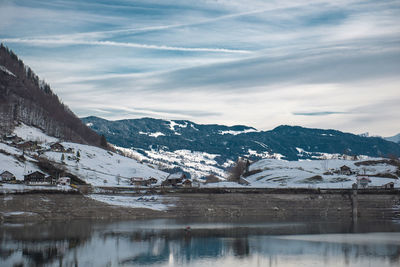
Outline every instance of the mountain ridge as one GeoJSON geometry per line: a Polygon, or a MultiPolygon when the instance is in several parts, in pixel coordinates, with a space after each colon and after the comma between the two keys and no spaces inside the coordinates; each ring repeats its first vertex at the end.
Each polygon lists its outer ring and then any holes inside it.
{"type": "Polygon", "coordinates": [[[95,131],[106,136],[109,142],[119,147],[135,150],[147,161],[157,164],[164,163],[172,169],[188,169],[185,165],[197,164],[196,170],[213,166],[220,170],[224,170],[240,157],[245,157],[254,161],[266,158],[277,158],[289,160],[297,160],[320,159],[333,156],[338,157],[344,154],[352,157],[363,155],[371,157],[388,157],[392,155],[400,156],[400,145],[390,142],[378,137],[365,137],[332,129],[327,130],[297,126],[282,125],[268,131],[257,131],[254,127],[244,126],[229,126],[214,124],[197,124],[190,121],[153,119],[149,118],[111,121],[101,118],[91,116],[82,119],[83,122],[95,131]],[[193,162],[190,154],[196,152],[197,161],[193,162]],[[206,164],[200,165],[209,161],[213,164],[206,164]],[[189,159],[189,163],[182,163],[189,159]]]}

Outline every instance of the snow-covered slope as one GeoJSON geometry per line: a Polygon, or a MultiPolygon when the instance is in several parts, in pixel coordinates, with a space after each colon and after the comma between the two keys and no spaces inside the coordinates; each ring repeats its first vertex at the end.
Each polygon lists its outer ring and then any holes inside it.
{"type": "Polygon", "coordinates": [[[60,141],[57,138],[49,136],[39,129],[34,127],[28,126],[22,123],[14,129],[14,134],[15,134],[19,137],[27,141],[29,140],[32,141],[36,141],[40,143],[51,143],[60,141]]]}
{"type": "Polygon", "coordinates": [[[382,163],[382,158],[369,158],[368,161],[364,160],[356,160],[358,161],[336,159],[324,160],[290,161],[271,159],[267,159],[256,162],[249,167],[249,172],[254,174],[245,178],[250,182],[252,187],[261,187],[282,188],[286,187],[295,188],[351,188],[352,184],[356,182],[357,174],[368,175],[371,181],[370,186],[379,186],[393,181],[396,187],[400,187],[399,179],[380,177],[378,176],[396,177],[397,167],[390,164],[382,163]],[[341,174],[340,169],[343,165],[350,167],[351,171],[350,175],[341,174]],[[362,162],[368,162],[365,164],[362,162]]]}
{"type": "MultiPolygon", "coordinates": [[[[148,163],[161,169],[173,170],[178,168],[183,171],[190,174],[192,179],[198,179],[207,176],[211,173],[222,179],[224,179],[226,172],[220,167],[215,159],[219,155],[202,152],[186,150],[178,150],[171,152],[162,149],[154,150],[156,149],[146,150],[146,156],[134,150],[120,147],[115,147],[128,155],[130,155],[142,162],[148,163]]],[[[234,163],[229,159],[224,166],[227,167],[234,163]]]]}
{"type": "Polygon", "coordinates": [[[147,178],[152,177],[158,179],[159,183],[166,178],[168,174],[140,163],[133,159],[96,147],[73,143],[63,142],[61,144],[67,149],[72,149],[73,153],[65,153],[50,151],[44,153],[45,157],[52,161],[62,164],[69,172],[76,175],[84,180],[88,183],[97,186],[109,186],[126,185],[130,183],[129,179],[132,177],[139,177],[147,179],[147,178]],[[64,153],[64,163],[63,165],[61,158],[64,153]],[[78,150],[80,155],[79,160],[77,156],[78,150]],[[120,180],[118,183],[118,176],[120,180]]]}
{"type": "Polygon", "coordinates": [[[64,168],[71,173],[90,184],[97,186],[123,186],[129,184],[129,178],[134,177],[139,177],[146,178],[153,177],[157,179],[159,183],[166,178],[168,174],[140,163],[133,159],[96,147],[74,143],[66,142],[59,142],[64,148],[64,152],[58,152],[50,150],[50,145],[55,142],[59,141],[58,139],[47,135],[39,129],[22,124],[15,129],[14,134],[24,139],[21,143],[27,141],[34,141],[38,142],[38,148],[32,151],[26,149],[24,152],[9,140],[4,140],[0,142],[0,174],[4,171],[8,171],[14,174],[17,180],[23,180],[24,175],[36,171],[42,171],[37,167],[38,157],[46,159],[59,167],[64,168]],[[25,160],[17,159],[24,153],[25,160]]]}

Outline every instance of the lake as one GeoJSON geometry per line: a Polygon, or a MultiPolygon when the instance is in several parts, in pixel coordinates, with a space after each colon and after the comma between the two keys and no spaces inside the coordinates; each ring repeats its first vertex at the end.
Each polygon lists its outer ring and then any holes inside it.
{"type": "Polygon", "coordinates": [[[356,223],[346,221],[338,222],[292,222],[272,221],[267,218],[249,218],[240,220],[168,219],[106,222],[102,221],[79,221],[26,224],[4,224],[0,226],[1,245],[0,250],[0,266],[214,266],[238,266],[242,267],[255,266],[400,266],[400,221],[360,221],[356,223]]]}

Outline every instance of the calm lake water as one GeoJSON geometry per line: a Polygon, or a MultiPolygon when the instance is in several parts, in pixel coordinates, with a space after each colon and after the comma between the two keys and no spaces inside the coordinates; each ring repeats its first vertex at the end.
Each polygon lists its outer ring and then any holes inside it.
{"type": "Polygon", "coordinates": [[[215,267],[248,266],[386,266],[400,266],[400,223],[395,221],[361,222],[355,224],[351,222],[273,222],[260,218],[248,220],[224,221],[209,221],[194,219],[104,222],[84,221],[60,222],[21,225],[17,224],[4,224],[0,226],[0,266],[211,266],[215,267]],[[191,230],[184,230],[189,225],[191,230]]]}

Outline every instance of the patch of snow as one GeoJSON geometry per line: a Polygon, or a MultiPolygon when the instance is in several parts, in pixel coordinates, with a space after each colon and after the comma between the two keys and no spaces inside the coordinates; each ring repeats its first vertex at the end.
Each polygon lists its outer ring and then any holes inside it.
{"type": "Polygon", "coordinates": [[[123,196],[117,195],[119,196],[105,195],[96,194],[92,194],[87,196],[94,200],[102,202],[111,205],[124,207],[135,208],[143,208],[161,211],[164,211],[173,206],[175,206],[171,204],[163,204],[164,200],[168,197],[160,196],[147,196],[143,197],[123,196]]]}
{"type": "Polygon", "coordinates": [[[183,128],[185,128],[189,125],[188,124],[187,122],[184,122],[184,124],[179,124],[172,120],[170,121],[169,122],[169,128],[173,131],[175,131],[175,126],[183,128]]]}
{"type": "Polygon", "coordinates": [[[157,133],[150,133],[149,136],[151,137],[155,137],[156,138],[160,136],[164,136],[166,135],[160,132],[155,132],[157,133]]]}
{"type": "Polygon", "coordinates": [[[165,134],[160,132],[150,133],[146,133],[141,131],[138,133],[142,135],[146,135],[148,136],[157,138],[157,137],[161,136],[165,136],[165,134]]]}
{"type": "Polygon", "coordinates": [[[223,131],[219,131],[219,134],[222,135],[228,134],[232,135],[236,135],[246,133],[253,132],[257,132],[257,130],[253,129],[247,129],[245,130],[239,131],[229,130],[223,131]]]}
{"type": "Polygon", "coordinates": [[[57,142],[60,140],[56,138],[49,136],[46,134],[41,130],[35,127],[29,126],[26,125],[22,123],[22,124],[18,126],[14,129],[14,133],[19,137],[20,137],[26,141],[37,141],[40,143],[48,143],[57,142]]]}
{"type": "Polygon", "coordinates": [[[265,159],[279,159],[279,160],[284,158],[285,156],[281,155],[283,154],[276,153],[272,153],[272,154],[267,151],[261,152],[260,153],[254,150],[248,149],[248,154],[245,156],[256,156],[265,159]]]}
{"type": "Polygon", "coordinates": [[[9,75],[16,77],[16,75],[14,74],[5,67],[6,66],[0,65],[0,70],[4,72],[9,75]]]}

